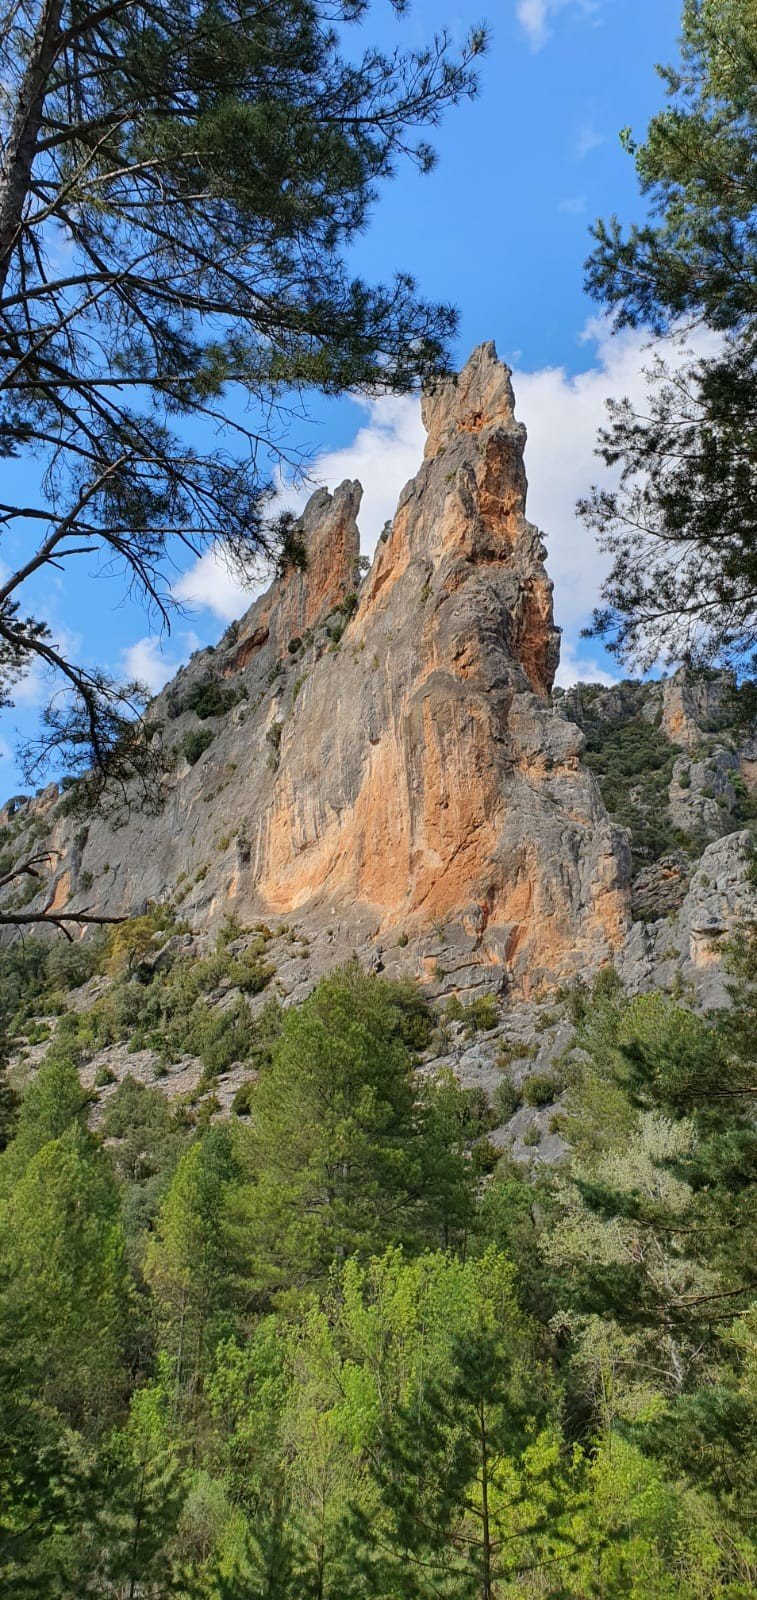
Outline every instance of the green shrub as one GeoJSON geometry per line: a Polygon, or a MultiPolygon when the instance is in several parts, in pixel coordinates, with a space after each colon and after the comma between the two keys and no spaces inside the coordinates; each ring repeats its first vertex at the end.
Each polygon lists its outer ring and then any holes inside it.
{"type": "Polygon", "coordinates": [[[107,945],[107,937],[99,934],[95,937],[71,942],[64,940],[56,941],[50,946],[46,964],[48,980],[54,987],[73,990],[79,988],[101,968],[107,945]]]}
{"type": "Polygon", "coordinates": [[[485,1177],[492,1173],[499,1163],[500,1157],[500,1151],[484,1136],[475,1142],[471,1152],[471,1164],[474,1175],[478,1177],[485,1177]]]}
{"type": "Polygon", "coordinates": [[[112,977],[131,970],[145,955],[155,949],[157,935],[171,932],[174,920],[172,910],[166,905],[155,907],[141,916],[128,919],[114,927],[107,937],[104,953],[104,968],[112,977]]]}
{"type": "Polygon", "coordinates": [[[213,741],[214,735],[210,729],[200,729],[188,733],[181,741],[179,747],[181,753],[186,759],[190,766],[194,766],[213,741]]]}
{"type": "Polygon", "coordinates": [[[94,1084],[95,1088],[102,1088],[117,1082],[116,1075],[112,1069],[105,1064],[97,1070],[94,1079],[94,1084]]]}
{"type": "Polygon", "coordinates": [[[533,1125],[524,1132],[522,1143],[527,1147],[536,1147],[541,1141],[541,1130],[538,1125],[533,1125]]]}
{"type": "Polygon", "coordinates": [[[251,1114],[255,1083],[254,1079],[247,1079],[237,1088],[232,1101],[231,1110],[234,1115],[241,1116],[247,1116],[251,1114]]]}
{"type": "Polygon", "coordinates": [[[30,1021],[25,1028],[25,1037],[27,1045],[34,1045],[45,1041],[51,1036],[51,1029],[48,1023],[40,1021],[30,1021]]]}
{"type": "Polygon", "coordinates": [[[520,1060],[532,1058],[537,1052],[537,1048],[534,1044],[528,1045],[522,1041],[517,1040],[513,1041],[503,1041],[499,1047],[496,1064],[499,1070],[506,1070],[512,1064],[520,1060]]]}
{"type": "Polygon", "coordinates": [[[499,1124],[508,1122],[518,1109],[522,1102],[522,1096],[520,1091],[509,1079],[505,1078],[496,1086],[493,1096],[493,1108],[499,1124]]]}
{"type": "Polygon", "coordinates": [[[280,721],[273,721],[266,733],[266,739],[271,747],[271,752],[268,763],[274,770],[278,765],[279,761],[283,730],[283,723],[280,721]]]}
{"type": "Polygon", "coordinates": [[[233,986],[239,989],[244,994],[254,995],[259,993],[267,986],[274,974],[274,969],[265,963],[253,952],[247,952],[229,964],[226,975],[233,986]]]}
{"type": "Polygon", "coordinates": [[[461,1090],[462,1123],[466,1138],[476,1140],[485,1135],[495,1126],[491,1107],[488,1096],[482,1088],[474,1087],[461,1090]]]}
{"type": "Polygon", "coordinates": [[[234,1005],[222,1011],[212,1008],[205,1002],[198,1002],[187,1017],[177,1018],[167,1031],[168,1044],[173,1050],[199,1057],[208,1073],[214,1076],[223,1074],[236,1062],[248,1058],[254,1037],[254,1026],[246,1005],[240,998],[234,1005]]]}
{"type": "Polygon", "coordinates": [[[496,1027],[500,1020],[500,1012],[497,1000],[493,995],[489,994],[477,997],[466,1008],[465,1026],[467,1033],[471,1034],[477,1031],[489,1031],[496,1027]]]}
{"type": "Polygon", "coordinates": [[[623,987],[619,974],[612,964],[608,964],[600,969],[593,981],[591,988],[591,999],[596,1004],[615,999],[622,993],[623,987]]]}
{"type": "Polygon", "coordinates": [[[182,704],[182,710],[194,712],[201,721],[225,715],[238,701],[238,694],[235,690],[221,684],[216,679],[206,678],[192,687],[184,698],[182,704]]]}
{"type": "Polygon", "coordinates": [[[637,866],[656,860],[677,846],[679,839],[670,817],[668,790],[678,749],[661,730],[640,717],[630,717],[624,721],[607,724],[590,724],[587,728],[586,763],[596,775],[608,810],[613,820],[631,831],[634,860],[637,866]]]}
{"type": "Polygon", "coordinates": [[[528,1106],[539,1107],[553,1103],[558,1097],[562,1088],[562,1084],[556,1075],[548,1073],[537,1073],[524,1080],[522,1087],[523,1098],[528,1106]]]}
{"type": "Polygon", "coordinates": [[[458,996],[452,996],[446,1006],[445,1015],[448,1021],[463,1022],[465,1037],[472,1037],[477,1031],[488,1031],[496,1027],[500,1020],[500,1013],[497,1001],[493,995],[488,994],[477,997],[464,1006],[458,996]]]}

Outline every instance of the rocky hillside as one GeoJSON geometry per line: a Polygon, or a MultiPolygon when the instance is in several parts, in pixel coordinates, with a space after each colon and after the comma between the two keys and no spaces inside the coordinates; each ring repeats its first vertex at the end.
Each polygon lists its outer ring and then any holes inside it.
{"type": "Polygon", "coordinates": [[[515,419],[510,375],[490,343],[477,349],[462,372],[425,396],[426,455],[364,575],[359,556],[359,483],[316,492],[289,537],[280,575],[214,648],[197,653],[151,707],[168,760],[163,792],[146,812],[135,803],[126,822],[79,816],[76,784],[13,799],[0,814],[3,860],[49,849],[49,876],[15,893],[30,906],[139,915],[151,904],[171,905],[198,937],[212,941],[226,921],[297,929],[297,955],[279,963],[284,993],[301,996],[321,973],[356,949],[373,968],[420,979],[432,995],[493,990],[522,1001],[613,963],[629,987],[686,981],[704,1002],[719,992],[718,944],[751,904],[748,860],[757,805],[757,742],[744,721],[740,696],[726,673],[552,691],[560,647],[540,534],[526,519],[525,430],[515,419]]]}
{"type": "Polygon", "coordinates": [[[0,991],[16,1073],[32,1071],[54,1037],[75,1047],[84,1081],[104,1106],[121,1079],[155,1082],[193,1111],[245,1111],[251,1083],[281,1024],[282,1008],[302,1000],[325,972],[351,955],[431,1001],[415,1041],[425,1071],[447,1066],[481,1100],[493,1142],[550,1161],[561,1153],[560,1104],[575,1027],[591,982],[672,991],[701,1007],[725,1000],[722,950],[734,927],[755,914],[753,835],[757,818],[757,742],[745,722],[744,697],[725,673],[553,690],[559,645],[541,538],[525,517],[524,430],[515,420],[510,375],[489,344],[476,351],[462,373],[425,398],[426,454],[364,576],[359,559],[359,483],[316,493],[290,536],[283,571],[214,649],[198,653],[153,704],[169,761],[158,807],[132,810],[124,824],[78,816],[76,785],[11,800],[0,814],[3,861],[50,850],[50,874],[41,893],[31,879],[27,904],[124,914],[129,919],[108,941],[6,952],[0,991]]]}
{"type": "Polygon", "coordinates": [[[230,913],[242,920],[292,918],[318,943],[402,948],[420,977],[436,969],[439,928],[463,968],[492,969],[518,993],[611,959],[622,945],[630,919],[630,863],[625,835],[609,822],[595,778],[581,760],[581,731],[549,703],[559,649],[541,537],[525,516],[524,428],[516,420],[509,372],[484,344],[461,373],[425,397],[426,453],[361,581],[357,520],[361,491],[356,482],[314,495],[291,539],[285,571],[214,650],[198,653],[151,708],[173,764],[158,815],[134,812],[122,828],[73,817],[75,791],[14,809],[15,825],[27,820],[54,853],[45,902],[57,910],[91,908],[133,914],[151,900],[171,899],[197,929],[216,929],[230,913]]]}

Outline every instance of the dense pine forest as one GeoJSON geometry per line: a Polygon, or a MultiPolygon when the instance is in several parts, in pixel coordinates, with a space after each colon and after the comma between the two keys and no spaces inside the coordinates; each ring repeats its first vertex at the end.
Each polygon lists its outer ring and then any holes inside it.
{"type": "Polygon", "coordinates": [[[357,960],[322,981],[310,998],[285,1012],[269,999],[254,1025],[231,1007],[211,1021],[203,995],[229,977],[253,990],[265,981],[263,932],[244,963],[231,953],[228,929],[205,962],[146,960],[170,938],[170,918],[157,912],[82,945],[17,943],[3,953],[0,986],[4,1040],[35,1039],[35,1016],[60,1014],[40,1065],[19,1101],[4,1077],[0,1244],[2,1457],[1,1592],[12,1596],[213,1596],[241,1600],[611,1597],[748,1600],[757,1575],[753,1537],[757,1355],[752,1231],[755,1205],[755,942],[733,942],[730,1009],[700,1019],[675,996],[624,997],[610,970],[558,998],[576,1029],[563,1067],[567,1089],[559,1114],[572,1154],[555,1168],[518,1166],[490,1146],[491,1111],[482,1095],[416,1068],[417,1054],[451,1020],[430,1011],[414,987],[364,974],[357,960]],[[76,1070],[97,1041],[145,1038],[169,1060],[191,1040],[205,1062],[205,1090],[232,1057],[250,1061],[250,1075],[230,1120],[213,1118],[213,1095],[177,1102],[128,1076],[94,1108],[76,1070]],[[102,972],[102,998],[77,1011],[79,986],[102,972]]]}

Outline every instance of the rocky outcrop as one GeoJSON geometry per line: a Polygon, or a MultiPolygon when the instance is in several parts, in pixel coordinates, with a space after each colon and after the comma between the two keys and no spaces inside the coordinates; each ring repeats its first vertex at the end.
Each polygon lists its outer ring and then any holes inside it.
{"type": "Polygon", "coordinates": [[[56,869],[47,897],[132,913],[152,898],[170,897],[182,904],[194,926],[212,927],[230,912],[242,919],[291,918],[323,944],[370,941],[380,964],[389,949],[402,949],[404,963],[431,981],[453,951],[456,972],[472,982],[476,971],[525,993],[610,959],[624,941],[629,921],[629,857],[625,836],[609,822],[596,782],[580,763],[584,735],[548,703],[560,646],[540,534],[526,518],[525,430],[515,419],[510,375],[490,343],[476,350],[462,373],[439,384],[422,405],[428,435],[424,462],[404,491],[367,576],[358,581],[358,484],[314,495],[289,543],[290,564],[215,651],[197,654],[152,707],[178,757],[159,817],[132,816],[120,831],[94,820],[85,836],[65,817],[55,825],[56,869]]]}
{"type": "Polygon", "coordinates": [[[618,965],[620,976],[630,993],[656,987],[664,989],[684,986],[700,1007],[720,1006],[727,1002],[723,957],[725,944],[737,927],[755,919],[754,844],[751,831],[741,830],[716,840],[705,849],[676,915],[659,916],[655,921],[636,922],[625,944],[618,965]]]}
{"type": "Polygon", "coordinates": [[[249,609],[239,633],[237,646],[224,665],[224,677],[235,677],[265,644],[273,660],[284,658],[321,619],[337,610],[355,590],[359,581],[360,539],[357,518],[363,491],[358,481],[345,481],[332,496],[326,489],[315,491],[298,523],[293,528],[283,553],[281,574],[264,596],[249,609]]]}
{"type": "Polygon", "coordinates": [[[706,841],[711,841],[733,831],[739,800],[732,780],[740,771],[740,760],[737,751],[717,746],[699,759],[680,757],[675,762],[669,792],[670,811],[673,824],[685,833],[706,841]]]}

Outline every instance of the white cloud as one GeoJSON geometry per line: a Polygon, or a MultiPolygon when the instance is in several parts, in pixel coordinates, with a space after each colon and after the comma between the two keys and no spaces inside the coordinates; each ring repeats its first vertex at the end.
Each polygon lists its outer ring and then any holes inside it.
{"type": "Polygon", "coordinates": [[[239,617],[249,606],[253,597],[263,586],[260,581],[247,582],[230,558],[214,547],[201,555],[187,572],[181,575],[172,587],[173,597],[191,610],[208,609],[221,621],[227,623],[239,617]]]}
{"type": "MultiPolygon", "coordinates": [[[[332,491],[346,479],[359,479],[364,489],[360,515],[363,549],[371,555],[385,522],[393,516],[401,488],[417,471],[422,457],[425,436],[420,417],[419,401],[415,397],[391,396],[357,402],[368,417],[348,446],[319,455],[312,465],[307,484],[299,487],[282,486],[276,504],[300,512],[316,487],[324,486],[332,491]]],[[[254,584],[245,584],[239,573],[220,551],[206,551],[173,586],[174,597],[191,607],[208,609],[224,623],[239,617],[271,577],[262,575],[254,584]]]]}
{"type": "Polygon", "coordinates": [[[580,130],[576,142],[576,152],[579,158],[583,158],[606,142],[606,136],[598,131],[592,124],[586,123],[580,130]]]}
{"type": "Polygon", "coordinates": [[[549,35],[547,26],[548,0],[518,0],[516,8],[516,15],[522,27],[526,32],[534,49],[539,49],[545,44],[549,35]]]}
{"type": "Polygon", "coordinates": [[[182,648],[179,652],[173,651],[168,655],[159,636],[145,636],[122,651],[122,662],[123,676],[130,681],[135,681],[147,687],[155,695],[175,673],[182,661],[200,642],[192,632],[180,635],[182,648]]]}
{"type": "Polygon", "coordinates": [[[557,13],[568,9],[586,16],[594,15],[600,8],[602,0],[516,0],[516,17],[527,36],[533,50],[540,50],[546,44],[551,36],[550,21],[557,13]]]}
{"type": "MultiPolygon", "coordinates": [[[[572,375],[563,367],[513,371],[517,413],[529,429],[526,462],[530,485],[527,514],[544,532],[548,550],[548,569],[555,586],[555,615],[564,632],[559,682],[564,685],[579,680],[612,681],[611,675],[597,664],[590,645],[580,641],[580,631],[590,617],[607,564],[592,535],[576,517],[575,503],[592,485],[608,483],[609,474],[595,453],[597,432],[605,419],[605,398],[627,396],[637,404],[643,401],[650,355],[644,335],[629,331],[613,338],[601,321],[592,321],[580,337],[587,350],[584,369],[572,375]]],[[[280,502],[299,510],[315,486],[324,484],[332,490],[346,478],[359,478],[365,490],[360,516],[363,552],[371,556],[385,521],[393,515],[402,487],[417,471],[423,456],[424,434],[417,397],[387,397],[362,403],[366,418],[349,446],[321,455],[313,465],[309,485],[300,490],[282,489],[280,502]]],[[[207,608],[225,623],[242,613],[252,596],[219,558],[208,553],[181,579],[176,591],[182,599],[207,608]]],[[[671,360],[682,359],[682,346],[669,341],[665,352],[671,360]]]]}
{"type": "MultiPolygon", "coordinates": [[[[548,569],[555,585],[555,618],[565,631],[564,660],[586,659],[586,648],[577,645],[581,627],[589,620],[609,560],[598,549],[593,534],[576,518],[575,501],[594,484],[609,484],[612,476],[595,453],[597,431],[605,420],[605,401],[608,396],[627,397],[641,407],[647,390],[644,370],[652,360],[645,335],[630,330],[612,338],[606,325],[596,320],[588,324],[581,341],[595,346],[594,360],[582,371],[571,376],[564,367],[546,368],[534,372],[514,371],[517,416],[525,422],[529,434],[525,461],[529,480],[528,515],[544,532],[548,550],[548,569]]],[[[685,351],[680,343],[668,340],[663,351],[671,362],[680,361],[685,351]]],[[[697,351],[714,348],[713,336],[701,336],[697,351]]]]}
{"type": "Polygon", "coordinates": [[[583,653],[579,655],[577,644],[567,638],[563,638],[561,644],[560,663],[554,680],[559,687],[568,688],[578,682],[600,683],[609,686],[618,680],[597,662],[595,657],[583,653]]]}
{"type": "Polygon", "coordinates": [[[587,207],[586,196],[574,196],[561,199],[558,204],[558,211],[565,214],[572,215],[581,215],[585,214],[587,207]]]}
{"type": "MultiPolygon", "coordinates": [[[[393,517],[401,489],[418,471],[423,455],[425,432],[421,421],[419,400],[413,396],[389,396],[363,402],[368,418],[347,447],[321,455],[315,463],[311,475],[314,484],[324,485],[333,491],[345,479],[358,479],[364,487],[360,513],[361,541],[364,553],[372,554],[385,522],[393,517]]],[[[302,505],[311,491],[311,486],[298,497],[302,505]]],[[[294,503],[291,496],[284,496],[288,504],[294,503]]]]}

